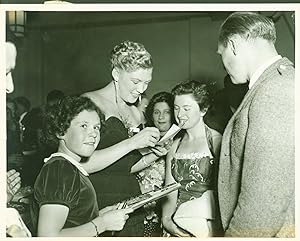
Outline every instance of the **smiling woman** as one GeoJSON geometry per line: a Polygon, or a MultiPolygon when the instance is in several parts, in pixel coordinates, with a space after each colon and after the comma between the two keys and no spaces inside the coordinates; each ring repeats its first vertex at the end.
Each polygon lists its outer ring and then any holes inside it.
{"type": "Polygon", "coordinates": [[[181,187],[175,192],[169,194],[166,201],[163,206],[163,225],[172,235],[184,237],[193,236],[204,238],[216,235],[216,222],[217,216],[214,206],[216,205],[213,193],[216,189],[217,163],[221,141],[221,134],[210,128],[204,123],[203,119],[210,105],[210,95],[206,84],[196,81],[187,81],[179,84],[173,88],[172,93],[174,96],[174,112],[176,123],[182,123],[183,136],[175,140],[166,158],[166,185],[175,181],[180,183],[181,187]],[[196,205],[191,201],[196,199],[196,205]]]}
{"type": "MultiPolygon", "coordinates": [[[[97,193],[98,203],[100,207],[116,203],[140,194],[139,184],[134,175],[130,173],[131,167],[141,158],[141,154],[136,150],[149,146],[154,146],[157,142],[160,136],[158,128],[148,127],[142,130],[143,116],[135,104],[146,89],[152,78],[152,57],[142,44],[130,41],[124,41],[114,47],[111,53],[111,71],[113,79],[108,85],[101,89],[91,92],[83,94],[88,97],[101,109],[105,116],[105,126],[101,132],[101,140],[97,149],[87,162],[83,166],[89,173],[97,172],[91,175],[91,180],[97,193]]],[[[105,233],[104,236],[144,236],[144,219],[145,213],[142,208],[134,212],[121,232],[105,233]]]]}

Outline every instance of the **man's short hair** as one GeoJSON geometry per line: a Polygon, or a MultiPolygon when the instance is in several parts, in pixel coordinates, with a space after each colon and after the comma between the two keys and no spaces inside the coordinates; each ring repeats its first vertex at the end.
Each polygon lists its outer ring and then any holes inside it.
{"type": "Polygon", "coordinates": [[[223,23],[220,28],[219,35],[219,44],[227,48],[227,44],[232,36],[237,35],[247,40],[259,38],[264,39],[274,44],[276,40],[276,31],[274,23],[271,19],[263,15],[252,12],[235,12],[230,15],[223,23]]]}

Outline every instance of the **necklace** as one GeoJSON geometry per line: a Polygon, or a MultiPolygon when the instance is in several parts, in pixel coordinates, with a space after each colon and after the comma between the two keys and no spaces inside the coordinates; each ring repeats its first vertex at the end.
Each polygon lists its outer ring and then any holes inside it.
{"type": "Polygon", "coordinates": [[[118,95],[118,89],[115,81],[113,81],[114,85],[115,93],[115,101],[117,108],[118,114],[121,121],[127,130],[128,136],[131,137],[136,133],[136,127],[135,129],[132,123],[129,119],[129,115],[124,117],[121,112],[121,110],[119,106],[118,95]]]}

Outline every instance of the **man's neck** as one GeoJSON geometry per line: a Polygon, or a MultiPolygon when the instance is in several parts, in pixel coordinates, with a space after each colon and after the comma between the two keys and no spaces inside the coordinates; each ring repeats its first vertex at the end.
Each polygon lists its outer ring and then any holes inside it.
{"type": "Polygon", "coordinates": [[[266,41],[257,41],[252,45],[251,45],[249,57],[248,61],[249,71],[248,80],[250,80],[250,79],[257,69],[258,69],[271,59],[278,55],[278,54],[273,44],[271,44],[266,41]]]}

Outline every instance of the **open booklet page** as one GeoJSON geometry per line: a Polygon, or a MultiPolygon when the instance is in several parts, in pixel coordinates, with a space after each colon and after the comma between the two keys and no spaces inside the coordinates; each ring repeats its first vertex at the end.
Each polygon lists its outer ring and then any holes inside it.
{"type": "MultiPolygon", "coordinates": [[[[173,124],[166,134],[160,139],[156,145],[158,145],[156,146],[162,145],[171,139],[173,139],[175,136],[181,129],[180,127],[174,124],[173,124]]],[[[149,153],[153,151],[151,149],[146,147],[146,148],[139,149],[139,152],[143,155],[149,154],[149,153]]]]}
{"type": "Polygon", "coordinates": [[[119,203],[117,207],[117,209],[127,208],[131,208],[135,210],[151,202],[159,199],[176,190],[180,187],[180,184],[178,183],[172,183],[162,188],[157,190],[151,191],[147,193],[139,195],[140,196],[133,197],[129,199],[119,203]]]}

